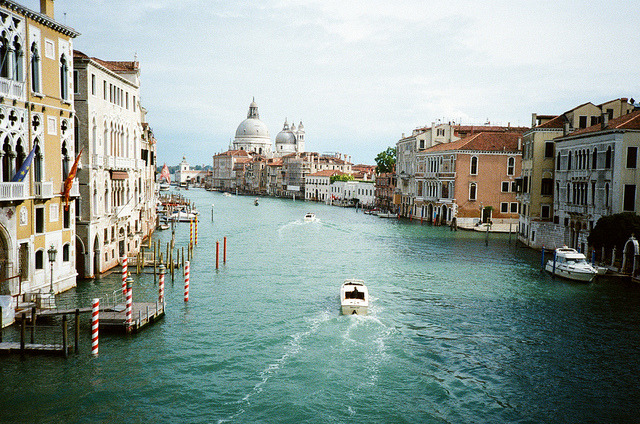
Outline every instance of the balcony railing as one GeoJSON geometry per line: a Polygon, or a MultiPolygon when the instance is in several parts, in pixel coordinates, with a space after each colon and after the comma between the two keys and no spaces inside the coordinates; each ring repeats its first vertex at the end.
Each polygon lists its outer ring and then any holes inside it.
{"type": "Polygon", "coordinates": [[[0,78],[0,96],[9,98],[14,99],[19,99],[24,100],[25,96],[25,83],[4,78],[0,78]]]}
{"type": "Polygon", "coordinates": [[[5,201],[24,200],[28,197],[29,193],[28,186],[28,182],[2,182],[0,185],[0,201],[5,201]]]}
{"type": "Polygon", "coordinates": [[[45,199],[53,197],[53,182],[49,181],[47,182],[35,182],[34,189],[35,190],[34,194],[36,198],[45,199]]]}
{"type": "Polygon", "coordinates": [[[103,167],[104,165],[104,160],[102,155],[98,154],[93,154],[92,157],[92,163],[94,167],[103,167]]]}
{"type": "MultiPolygon", "coordinates": [[[[80,196],[79,185],[78,178],[74,178],[72,186],[69,194],[71,198],[72,197],[76,197],[80,196]]],[[[61,189],[60,193],[64,194],[64,180],[61,185],[61,189]]]]}

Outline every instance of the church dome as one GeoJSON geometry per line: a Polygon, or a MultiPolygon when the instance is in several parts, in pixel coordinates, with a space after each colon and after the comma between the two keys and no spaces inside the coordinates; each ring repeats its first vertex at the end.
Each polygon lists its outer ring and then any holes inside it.
{"type": "Polygon", "coordinates": [[[236,131],[236,138],[245,138],[250,137],[269,138],[270,136],[268,130],[266,126],[261,120],[254,118],[248,118],[241,122],[236,131]]]}
{"type": "Polygon", "coordinates": [[[258,138],[263,139],[265,138],[270,139],[268,128],[259,118],[258,107],[254,99],[250,105],[248,114],[247,115],[247,119],[241,122],[236,131],[236,140],[241,139],[245,139],[258,138]]]}
{"type": "Polygon", "coordinates": [[[287,131],[283,130],[277,135],[275,140],[276,144],[295,144],[296,142],[295,137],[291,131],[287,131]]]}

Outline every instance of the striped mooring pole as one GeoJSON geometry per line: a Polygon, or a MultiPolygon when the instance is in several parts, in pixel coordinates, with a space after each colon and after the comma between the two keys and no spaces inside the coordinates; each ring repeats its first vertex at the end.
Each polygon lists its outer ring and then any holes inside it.
{"type": "Polygon", "coordinates": [[[196,214],[195,219],[195,245],[199,244],[198,243],[198,217],[196,214]]]}
{"type": "Polygon", "coordinates": [[[186,261],[184,267],[184,302],[188,302],[189,300],[189,293],[190,271],[190,261],[186,261]]]}
{"type": "Polygon", "coordinates": [[[219,241],[216,241],[216,271],[219,267],[219,241]]]}
{"type": "Polygon", "coordinates": [[[91,334],[92,347],[91,351],[93,356],[98,356],[99,344],[99,305],[100,301],[99,298],[94,298],[92,304],[91,334]]]}
{"type": "Polygon", "coordinates": [[[126,280],[127,285],[126,304],[126,328],[127,332],[131,332],[132,320],[132,298],[133,292],[132,294],[133,289],[132,287],[133,279],[129,276],[126,280]]]}
{"type": "Polygon", "coordinates": [[[190,240],[189,245],[192,246],[193,244],[193,220],[190,220],[190,240]]]}
{"type": "Polygon", "coordinates": [[[164,299],[164,293],[165,273],[165,266],[161,263],[159,266],[159,304],[163,305],[164,299]]]}
{"type": "Polygon", "coordinates": [[[226,263],[226,259],[227,243],[227,238],[228,237],[224,236],[223,243],[223,263],[226,263]]]}
{"type": "Polygon", "coordinates": [[[128,259],[125,254],[122,258],[122,285],[123,295],[127,296],[126,295],[127,289],[127,284],[126,279],[127,281],[128,265],[128,259]]]}

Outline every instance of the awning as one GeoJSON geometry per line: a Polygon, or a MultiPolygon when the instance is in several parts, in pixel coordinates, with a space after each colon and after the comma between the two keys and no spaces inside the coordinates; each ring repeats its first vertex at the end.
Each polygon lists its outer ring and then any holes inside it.
{"type": "Polygon", "coordinates": [[[116,180],[124,180],[128,179],[128,172],[126,171],[111,171],[111,179],[116,180]]]}

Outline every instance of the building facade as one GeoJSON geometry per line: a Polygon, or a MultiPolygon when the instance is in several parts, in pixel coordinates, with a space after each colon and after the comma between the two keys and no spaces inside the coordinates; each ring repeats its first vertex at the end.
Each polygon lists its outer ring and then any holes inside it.
{"type": "Polygon", "coordinates": [[[118,264],[123,256],[137,254],[143,241],[155,228],[156,189],[155,184],[155,165],[156,147],[152,132],[146,120],[146,112],[140,105],[140,69],[137,61],[105,61],[76,51],[74,55],[75,78],[77,83],[75,103],[78,117],[78,142],[84,152],[81,159],[82,171],[79,175],[82,196],[76,224],[84,260],[78,262],[78,272],[85,277],[95,277],[118,264]]]}
{"type": "Polygon", "coordinates": [[[0,294],[17,295],[29,292],[56,293],[76,285],[76,247],[78,242],[73,219],[77,212],[78,181],[74,180],[70,188],[68,208],[65,199],[64,181],[73,173],[73,165],[79,150],[74,138],[75,128],[73,70],[73,39],[80,34],[54,20],[53,0],[41,0],[40,12],[32,11],[12,1],[5,0],[0,3],[0,26],[2,27],[0,45],[0,141],[2,145],[0,152],[0,277],[0,294]]]}

